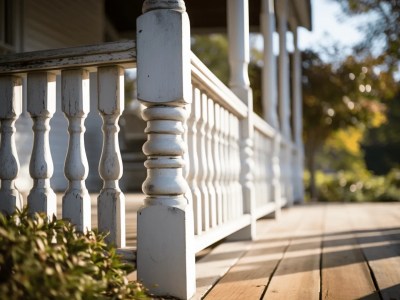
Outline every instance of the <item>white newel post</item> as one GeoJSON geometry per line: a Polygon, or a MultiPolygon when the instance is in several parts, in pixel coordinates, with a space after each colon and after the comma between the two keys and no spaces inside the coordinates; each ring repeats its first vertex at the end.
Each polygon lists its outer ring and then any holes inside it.
{"type": "Polygon", "coordinates": [[[15,180],[18,174],[20,167],[15,142],[15,121],[21,113],[22,103],[22,81],[20,77],[12,76],[0,77],[0,111],[1,133],[0,156],[0,177],[1,181],[0,196],[0,212],[4,212],[6,214],[11,214],[17,209],[15,208],[22,209],[23,203],[21,195],[15,186],[15,180]]]}
{"type": "Polygon", "coordinates": [[[190,40],[190,25],[184,1],[158,0],[145,0],[143,7],[144,14],[137,19],[137,34],[138,98],[147,108],[141,113],[147,124],[146,131],[148,138],[142,149],[147,156],[145,164],[148,176],[143,184],[143,191],[147,197],[143,206],[138,212],[137,269],[139,278],[155,295],[168,295],[187,300],[195,293],[195,263],[193,217],[192,207],[184,196],[188,191],[187,183],[182,174],[184,164],[183,155],[186,148],[182,136],[187,116],[185,105],[191,102],[192,95],[191,84],[190,40]]]}
{"type": "Polygon", "coordinates": [[[295,163],[296,167],[295,169],[296,173],[295,178],[296,178],[295,185],[296,188],[295,201],[301,204],[304,200],[304,188],[303,181],[304,155],[302,135],[302,83],[301,56],[301,52],[298,46],[298,34],[296,21],[292,17],[292,26],[293,38],[294,50],[292,68],[293,78],[292,83],[293,81],[293,111],[294,141],[297,151],[296,159],[295,163]]]}
{"type": "Polygon", "coordinates": [[[260,18],[261,28],[264,40],[264,47],[263,58],[264,64],[262,76],[262,97],[264,112],[264,118],[275,130],[275,135],[273,139],[271,160],[272,168],[272,196],[276,205],[275,217],[279,216],[281,208],[280,160],[280,147],[281,139],[279,133],[279,125],[277,111],[278,107],[277,88],[277,77],[276,60],[273,51],[273,34],[275,31],[275,15],[274,0],[262,0],[262,10],[260,18]]]}
{"type": "Polygon", "coordinates": [[[28,196],[28,208],[30,213],[39,212],[44,212],[50,217],[56,214],[56,196],[50,185],[50,179],[53,173],[54,168],[50,150],[49,139],[49,134],[50,128],[49,123],[51,118],[55,112],[56,100],[56,75],[48,72],[35,72],[33,73],[28,73],[27,80],[27,109],[31,116],[33,121],[34,140],[30,165],[30,174],[33,179],[33,187],[28,196]]]}
{"type": "Polygon", "coordinates": [[[102,152],[99,164],[99,172],[100,176],[103,180],[103,187],[98,198],[98,229],[102,232],[111,232],[106,238],[107,242],[113,244],[117,247],[121,248],[125,247],[125,197],[119,187],[119,179],[121,178],[123,170],[121,156],[118,139],[119,126],[118,121],[124,109],[124,68],[117,66],[98,67],[98,109],[103,120],[103,141],[102,152]]]}
{"type": "Polygon", "coordinates": [[[244,212],[252,215],[252,223],[248,228],[244,228],[241,232],[237,234],[237,238],[255,238],[256,230],[254,185],[253,178],[253,101],[248,72],[248,64],[250,59],[249,36],[249,15],[248,0],[227,0],[228,26],[229,50],[230,76],[230,89],[248,106],[248,117],[241,121],[240,127],[241,131],[240,143],[241,172],[240,181],[242,186],[244,203],[244,212]]]}
{"type": "Polygon", "coordinates": [[[85,128],[84,123],[86,117],[89,112],[90,103],[89,86],[89,71],[82,69],[62,70],[61,76],[62,110],[68,120],[69,143],[64,168],[65,175],[69,182],[68,187],[62,199],[62,215],[63,219],[68,219],[76,225],[77,229],[81,231],[90,230],[91,226],[91,201],[85,183],[88,173],[88,163],[85,150],[84,137],[85,128]]]}

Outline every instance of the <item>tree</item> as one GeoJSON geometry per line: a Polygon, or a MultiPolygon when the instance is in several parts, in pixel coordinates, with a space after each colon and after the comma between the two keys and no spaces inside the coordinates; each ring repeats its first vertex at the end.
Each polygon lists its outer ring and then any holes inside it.
{"type": "Polygon", "coordinates": [[[387,108],[388,114],[388,122],[382,126],[369,130],[363,143],[367,167],[376,174],[387,174],[395,165],[400,166],[400,159],[398,155],[400,148],[400,107],[399,103],[400,97],[398,81],[394,81],[392,74],[398,71],[400,56],[400,1],[396,0],[334,0],[340,4],[344,13],[348,16],[365,15],[369,15],[369,22],[364,26],[359,29],[365,33],[365,38],[355,49],[357,53],[369,53],[371,49],[378,50],[376,59],[381,64],[380,68],[386,70],[386,80],[381,82],[385,84],[381,88],[391,94],[382,99],[387,108]]]}
{"type": "Polygon", "coordinates": [[[303,98],[304,132],[306,166],[310,173],[310,194],[312,199],[317,199],[317,192],[315,180],[315,175],[317,168],[316,158],[322,147],[327,140],[340,130],[352,128],[353,136],[361,136],[353,133],[358,130],[362,133],[367,128],[380,125],[384,120],[383,111],[384,107],[379,101],[383,94],[380,88],[382,77],[379,73],[374,72],[374,59],[370,58],[360,61],[351,56],[347,57],[343,62],[329,63],[322,61],[317,53],[309,50],[303,53],[303,98]]]}
{"type": "Polygon", "coordinates": [[[368,22],[359,29],[365,33],[365,39],[356,47],[357,53],[370,53],[370,49],[380,49],[379,57],[381,61],[389,70],[394,71],[398,70],[398,64],[400,57],[400,41],[399,37],[400,31],[400,0],[333,0],[340,4],[343,12],[349,16],[369,15],[368,22]]]}

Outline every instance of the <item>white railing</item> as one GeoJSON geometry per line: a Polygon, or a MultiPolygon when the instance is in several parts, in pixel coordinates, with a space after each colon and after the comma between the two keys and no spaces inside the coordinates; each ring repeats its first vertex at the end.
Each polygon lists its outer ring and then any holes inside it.
{"type": "MultiPolygon", "coordinates": [[[[251,233],[231,235],[255,226],[255,220],[269,214],[279,212],[280,208],[293,202],[299,175],[296,171],[300,153],[297,147],[259,117],[212,73],[194,54],[182,64],[190,70],[187,74],[180,66],[169,65],[175,72],[160,74],[157,66],[172,58],[153,57],[142,51],[138,72],[142,79],[160,76],[153,85],[138,81],[139,97],[147,107],[143,112],[148,140],[144,146],[148,176],[143,186],[147,197],[138,217],[138,275],[146,278],[146,284],[160,284],[159,294],[173,294],[183,298],[193,292],[180,290],[182,286],[188,289],[194,280],[194,257],[195,253],[224,238],[253,238],[251,233]],[[176,274],[177,278],[165,278],[166,269],[176,274]],[[187,85],[192,87],[188,96],[187,85]]],[[[89,111],[89,72],[97,72],[98,90],[98,110],[103,120],[103,147],[99,167],[99,173],[104,182],[98,198],[98,230],[111,232],[107,240],[121,248],[125,247],[125,200],[118,184],[122,174],[121,156],[118,144],[118,120],[123,110],[124,68],[136,66],[136,44],[130,41],[93,46],[25,53],[0,57],[0,111],[1,133],[0,160],[0,210],[10,213],[22,205],[22,198],[14,184],[19,168],[15,139],[15,122],[21,112],[23,77],[27,83],[27,108],[33,120],[34,144],[31,156],[30,173],[34,183],[27,200],[31,212],[43,211],[50,215],[56,212],[56,199],[49,182],[53,172],[53,162],[50,154],[49,123],[55,111],[56,74],[61,76],[62,110],[68,120],[69,143],[64,170],[70,184],[63,197],[62,216],[71,220],[81,230],[90,229],[90,198],[85,185],[88,170],[84,142],[84,121],[89,111]]],[[[156,28],[142,44],[155,43],[154,36],[160,29],[156,28]]],[[[177,55],[177,61],[182,58],[177,51],[168,51],[177,55]]]]}
{"type": "Polygon", "coordinates": [[[256,199],[256,216],[259,218],[275,211],[277,206],[275,202],[273,182],[273,176],[279,176],[279,174],[274,174],[273,166],[274,148],[274,139],[277,133],[275,129],[274,129],[258,116],[255,113],[253,117],[254,121],[254,180],[256,199]]]}
{"type": "Polygon", "coordinates": [[[248,109],[245,104],[224,85],[196,56],[192,53],[192,74],[193,102],[188,107],[190,111],[188,122],[188,149],[186,170],[188,182],[192,195],[196,241],[196,252],[250,224],[250,216],[243,211],[243,194],[240,179],[241,166],[240,153],[241,121],[246,118],[248,109]]]}
{"type": "Polygon", "coordinates": [[[33,186],[27,198],[29,212],[45,212],[50,216],[56,213],[56,197],[49,183],[54,169],[50,149],[49,133],[50,129],[49,123],[56,109],[56,75],[61,75],[61,107],[68,121],[69,144],[64,166],[64,173],[69,183],[62,200],[62,217],[71,220],[79,230],[83,231],[91,228],[91,200],[84,183],[89,171],[84,141],[85,121],[90,106],[89,85],[89,72],[97,72],[98,90],[98,110],[103,120],[103,145],[99,168],[99,174],[103,181],[103,188],[99,193],[97,211],[99,231],[110,232],[107,241],[119,247],[125,247],[125,202],[123,193],[119,188],[118,182],[122,174],[122,165],[118,139],[118,120],[124,108],[124,67],[134,67],[136,59],[136,44],[132,41],[99,45],[15,54],[0,57],[0,120],[1,124],[0,171],[1,186],[0,191],[0,210],[9,213],[22,206],[22,196],[15,186],[15,180],[18,176],[19,162],[16,147],[26,147],[26,145],[15,145],[15,122],[22,110],[22,96],[23,82],[26,82],[27,98],[27,109],[33,121],[33,131],[34,141],[30,159],[30,174],[33,180],[33,186]]]}

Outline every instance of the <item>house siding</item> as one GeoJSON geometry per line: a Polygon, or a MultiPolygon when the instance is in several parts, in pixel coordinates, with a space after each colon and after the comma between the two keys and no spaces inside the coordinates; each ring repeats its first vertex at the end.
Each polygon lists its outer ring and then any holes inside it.
{"type": "Polygon", "coordinates": [[[89,44],[95,44],[103,41],[103,24],[104,8],[103,1],[95,0],[71,0],[67,1],[55,0],[28,0],[24,2],[23,51],[30,51],[59,48],[89,44]]]}

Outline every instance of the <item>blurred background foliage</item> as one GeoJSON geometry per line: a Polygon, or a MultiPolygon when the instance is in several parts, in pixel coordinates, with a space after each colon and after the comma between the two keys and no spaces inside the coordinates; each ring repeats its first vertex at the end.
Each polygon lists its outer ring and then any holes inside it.
{"type": "MultiPolygon", "coordinates": [[[[382,0],[330,0],[340,4],[345,16],[362,15],[370,16],[366,24],[359,29],[364,33],[364,40],[355,46],[351,54],[344,56],[340,45],[318,49],[306,49],[302,54],[303,114],[303,134],[305,154],[305,183],[307,190],[307,199],[313,201],[400,201],[400,92],[399,88],[400,30],[400,1],[382,0]]],[[[225,84],[229,85],[228,48],[227,36],[220,34],[196,35],[192,37],[192,48],[195,53],[225,84]]],[[[262,52],[254,41],[259,37],[251,36],[251,60],[249,66],[249,75],[254,97],[254,111],[262,116],[261,86],[262,52]]]]}

